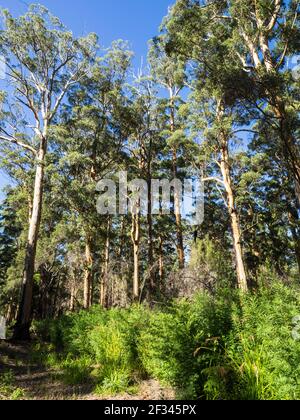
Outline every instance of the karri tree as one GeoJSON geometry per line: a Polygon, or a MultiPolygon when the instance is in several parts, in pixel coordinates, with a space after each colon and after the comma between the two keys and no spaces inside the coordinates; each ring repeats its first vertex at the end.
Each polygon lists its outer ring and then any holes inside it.
{"type": "MultiPolygon", "coordinates": [[[[171,54],[167,55],[165,49],[165,37],[161,36],[156,38],[150,45],[149,60],[153,77],[158,86],[166,91],[168,96],[168,100],[161,100],[161,105],[164,109],[164,113],[166,121],[164,133],[167,138],[168,146],[170,151],[172,164],[171,163],[173,179],[179,178],[179,157],[185,138],[182,121],[178,116],[179,110],[183,102],[181,96],[183,90],[185,86],[185,61],[176,54],[171,54]]],[[[175,215],[176,221],[177,249],[179,268],[183,269],[185,265],[185,256],[181,208],[180,198],[175,191],[174,198],[175,215]]]]}
{"type": "Polygon", "coordinates": [[[31,6],[28,12],[23,16],[14,19],[8,11],[3,11],[4,21],[4,28],[1,32],[0,38],[1,48],[7,60],[7,80],[10,86],[5,101],[6,118],[0,128],[0,140],[13,144],[21,150],[25,150],[31,154],[35,164],[35,179],[26,253],[22,295],[17,322],[14,335],[16,339],[28,339],[31,319],[33,282],[36,252],[42,209],[47,152],[51,146],[50,130],[59,109],[69,89],[73,86],[87,73],[96,48],[97,39],[95,35],[91,35],[85,38],[75,39],[70,31],[69,33],[58,19],[50,14],[43,6],[31,6]]]}
{"type": "Polygon", "coordinates": [[[176,51],[188,60],[195,60],[205,66],[217,81],[222,84],[226,79],[231,85],[231,94],[234,98],[241,97],[251,102],[260,110],[262,119],[267,112],[280,137],[281,145],[281,158],[285,163],[293,181],[298,201],[300,197],[299,187],[300,177],[300,154],[297,133],[299,101],[291,88],[291,77],[293,66],[287,66],[288,59],[295,59],[299,52],[300,29],[299,24],[299,1],[295,0],[285,2],[281,0],[236,0],[228,2],[223,0],[209,1],[178,0],[172,9],[166,22],[169,35],[168,50],[176,51]],[[236,70],[232,73],[228,73],[226,69],[221,70],[210,66],[210,56],[212,52],[209,46],[212,34],[216,35],[216,31],[220,32],[219,45],[226,43],[228,49],[227,64],[236,63],[236,70]]]}
{"type": "MultiPolygon", "coordinates": [[[[84,308],[90,308],[92,301],[92,289],[93,271],[95,264],[96,245],[100,227],[107,233],[111,231],[101,226],[104,218],[97,214],[95,196],[97,182],[117,171],[121,160],[121,153],[128,131],[126,120],[124,121],[126,102],[123,92],[127,72],[131,62],[131,53],[124,42],[120,41],[113,44],[109,51],[103,56],[98,58],[88,77],[84,77],[79,85],[70,92],[68,96],[70,105],[62,111],[59,123],[55,128],[60,170],[57,177],[56,183],[58,190],[62,190],[70,209],[78,215],[79,224],[84,232],[85,251],[84,286],[84,308]]],[[[104,269],[101,281],[100,301],[103,306],[106,299],[108,261],[108,250],[110,240],[108,236],[105,247],[104,269]]]]}

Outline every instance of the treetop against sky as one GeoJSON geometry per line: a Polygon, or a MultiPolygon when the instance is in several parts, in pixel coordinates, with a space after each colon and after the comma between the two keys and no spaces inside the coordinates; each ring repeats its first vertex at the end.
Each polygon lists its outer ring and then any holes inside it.
{"type": "MultiPolygon", "coordinates": [[[[148,41],[157,34],[158,28],[161,23],[163,16],[167,15],[168,7],[174,3],[172,0],[155,0],[151,2],[142,0],[116,0],[112,1],[102,0],[64,0],[63,2],[55,0],[32,1],[14,0],[0,0],[0,8],[8,8],[12,14],[17,16],[26,13],[29,3],[41,3],[50,10],[53,15],[58,16],[68,29],[72,30],[76,36],[85,35],[91,32],[98,33],[101,47],[108,47],[112,41],[119,39],[123,39],[129,42],[130,48],[134,51],[135,57],[133,63],[136,67],[139,67],[142,59],[146,59],[148,48],[148,41]]],[[[1,190],[9,181],[6,175],[0,172],[0,198],[4,197],[1,190]]]]}
{"type": "Polygon", "coordinates": [[[116,0],[112,1],[102,0],[66,0],[62,2],[54,0],[30,1],[26,2],[22,0],[0,0],[0,7],[8,8],[13,15],[17,15],[24,14],[27,9],[26,3],[41,3],[51,11],[54,15],[59,17],[66,26],[73,31],[76,36],[82,35],[92,32],[98,33],[102,46],[108,47],[113,40],[120,39],[128,40],[136,56],[137,63],[139,63],[142,56],[146,56],[147,52],[147,43],[150,38],[157,34],[158,28],[161,23],[162,19],[167,13],[168,7],[175,2],[172,0],[156,0],[151,2],[143,0],[116,0]]]}

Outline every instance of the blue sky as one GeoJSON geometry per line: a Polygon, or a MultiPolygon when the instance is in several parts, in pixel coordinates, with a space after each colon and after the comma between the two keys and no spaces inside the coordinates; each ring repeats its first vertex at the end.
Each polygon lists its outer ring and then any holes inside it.
{"type": "MultiPolygon", "coordinates": [[[[40,3],[47,7],[53,14],[58,16],[67,27],[73,31],[75,35],[83,35],[92,32],[97,33],[100,39],[100,44],[104,47],[108,47],[113,40],[120,39],[128,40],[132,49],[135,53],[135,65],[138,66],[141,62],[142,56],[146,60],[147,50],[147,41],[157,34],[159,26],[163,18],[167,13],[168,7],[176,1],[172,0],[45,0],[43,1],[33,1],[33,3],[40,3]]],[[[0,0],[0,7],[8,8],[14,15],[19,15],[25,12],[27,8],[26,3],[32,3],[21,0],[0,0]]],[[[9,182],[7,177],[2,173],[0,173],[0,189],[9,182]]],[[[2,195],[0,192],[0,199],[2,195]]]]}

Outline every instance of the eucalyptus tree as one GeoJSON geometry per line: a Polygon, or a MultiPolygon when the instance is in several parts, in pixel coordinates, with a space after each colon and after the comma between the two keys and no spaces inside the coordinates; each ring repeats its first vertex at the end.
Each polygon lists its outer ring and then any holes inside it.
{"type": "Polygon", "coordinates": [[[204,156],[198,162],[199,169],[209,173],[209,176],[203,176],[203,181],[216,183],[218,187],[225,190],[225,201],[230,221],[237,273],[238,287],[245,292],[248,288],[247,277],[242,242],[242,232],[240,219],[236,201],[235,185],[233,179],[232,169],[233,162],[232,141],[243,124],[249,124],[244,118],[243,111],[238,102],[232,95],[231,76],[238,74],[240,79],[244,83],[243,75],[239,75],[239,67],[233,59],[233,53],[227,40],[230,35],[230,26],[219,21],[215,23],[211,18],[220,2],[216,2],[215,6],[210,3],[205,7],[200,7],[199,2],[190,2],[178,1],[165,22],[166,50],[167,55],[178,54],[181,60],[187,61],[187,75],[191,81],[189,83],[192,89],[192,94],[190,118],[194,121],[195,138],[201,141],[200,153],[204,156]],[[182,19],[183,15],[187,18],[184,23],[182,19]],[[183,25],[179,29],[179,21],[183,25]]]}
{"type": "Polygon", "coordinates": [[[297,196],[300,204],[300,154],[299,143],[296,131],[299,126],[299,101],[290,88],[292,67],[283,74],[284,67],[288,58],[294,55],[298,55],[300,50],[300,22],[299,18],[300,4],[297,0],[286,2],[282,0],[265,1],[261,0],[249,2],[243,1],[237,1],[230,4],[229,12],[233,22],[233,45],[244,68],[252,74],[257,84],[261,84],[264,90],[264,95],[268,104],[270,112],[281,141],[281,154],[295,183],[297,196]]]}
{"type": "MultiPolygon", "coordinates": [[[[276,128],[281,140],[280,145],[281,158],[285,163],[295,186],[296,194],[300,199],[299,185],[300,181],[300,156],[297,132],[299,124],[299,101],[291,88],[293,69],[286,66],[288,58],[296,59],[299,52],[299,1],[293,0],[286,2],[282,0],[239,0],[225,1],[221,0],[211,1],[178,0],[172,9],[165,23],[169,34],[168,50],[176,51],[188,60],[194,60],[201,63],[220,85],[225,83],[231,86],[231,96],[233,100],[244,98],[246,103],[250,102],[260,111],[262,119],[267,115],[272,125],[276,128]],[[228,49],[227,64],[234,64],[229,73],[227,68],[220,71],[219,67],[215,68],[210,65],[210,56],[212,52],[210,48],[211,36],[219,33],[219,45],[226,43],[228,49]]],[[[298,85],[300,80],[294,81],[298,85]]]]}
{"type": "Polygon", "coordinates": [[[120,41],[112,44],[111,48],[103,55],[98,57],[88,76],[82,79],[80,84],[71,90],[68,95],[69,105],[62,110],[59,123],[55,128],[59,158],[58,166],[59,171],[54,181],[57,189],[63,192],[69,211],[78,215],[83,233],[85,245],[84,291],[84,307],[88,308],[92,302],[92,283],[95,266],[95,255],[102,252],[96,249],[99,244],[99,231],[106,237],[103,255],[104,269],[101,281],[101,302],[104,306],[107,277],[107,269],[109,254],[110,238],[108,234],[106,215],[98,215],[96,209],[96,186],[99,181],[114,174],[122,162],[122,150],[129,129],[126,114],[127,103],[124,93],[125,83],[132,56],[126,43],[120,41]]]}
{"type": "Polygon", "coordinates": [[[199,91],[195,91],[190,100],[190,119],[192,123],[191,135],[199,138],[199,158],[195,160],[195,164],[202,173],[202,180],[204,183],[213,182],[224,199],[230,222],[238,285],[241,290],[247,291],[248,285],[247,274],[244,255],[241,222],[237,200],[236,181],[238,185],[239,180],[235,180],[233,175],[235,160],[234,144],[238,141],[237,135],[239,131],[238,127],[240,118],[232,107],[228,107],[224,99],[225,95],[221,90],[214,90],[211,86],[199,91]]]}
{"type": "Polygon", "coordinates": [[[147,268],[149,273],[150,287],[151,292],[155,290],[156,265],[154,261],[154,229],[153,212],[154,204],[152,198],[152,179],[154,179],[159,166],[160,151],[163,145],[163,141],[160,135],[161,129],[161,117],[158,111],[157,92],[157,86],[150,76],[146,76],[139,74],[131,88],[131,94],[130,98],[131,102],[132,128],[126,145],[130,159],[128,169],[129,177],[138,179],[145,183],[141,187],[147,195],[147,203],[143,202],[139,193],[136,198],[132,192],[130,198],[132,217],[132,225],[131,236],[133,247],[134,270],[133,277],[133,295],[135,300],[139,299],[141,294],[141,273],[140,260],[142,237],[142,226],[143,216],[146,216],[148,249],[147,250],[147,268]]]}
{"type": "Polygon", "coordinates": [[[51,145],[51,138],[50,133],[51,127],[68,90],[73,86],[89,71],[89,67],[95,53],[97,40],[95,35],[90,35],[85,38],[75,39],[71,32],[67,31],[58,18],[51,15],[47,9],[41,6],[33,5],[24,16],[14,18],[7,10],[3,11],[4,27],[0,35],[1,50],[6,58],[7,80],[10,86],[6,94],[2,112],[5,112],[5,118],[2,122],[0,130],[0,141],[9,143],[20,149],[20,153],[27,152],[31,154],[35,167],[35,176],[34,187],[26,253],[22,295],[17,324],[15,330],[15,338],[22,339],[28,339],[31,319],[33,280],[35,265],[35,257],[42,211],[43,193],[45,174],[45,165],[47,152],[51,145]]]}
{"type": "Polygon", "coordinates": [[[238,205],[242,209],[241,216],[245,227],[244,234],[244,240],[247,264],[254,277],[263,265],[272,264],[276,271],[281,277],[289,275],[292,270],[299,273],[300,254],[299,217],[297,209],[297,201],[294,193],[293,184],[288,171],[278,152],[278,148],[274,146],[274,142],[280,144],[280,139],[276,130],[271,128],[267,122],[260,121],[256,127],[257,133],[250,142],[248,151],[239,154],[236,160],[236,175],[240,180],[237,189],[238,205]]]}
{"type": "MultiPolygon", "coordinates": [[[[14,262],[19,248],[21,232],[22,232],[20,220],[18,213],[18,203],[17,203],[14,190],[8,191],[5,199],[0,208],[0,287],[1,293],[0,304],[2,309],[6,309],[8,313],[7,319],[11,320],[12,313],[11,308],[14,304],[12,297],[15,298],[15,293],[12,293],[7,283],[7,272],[14,262]]],[[[13,291],[16,290],[14,286],[13,291]]]]}
{"type": "MultiPolygon", "coordinates": [[[[186,139],[184,132],[184,125],[182,119],[179,118],[179,112],[180,108],[183,104],[183,100],[180,95],[181,95],[185,86],[185,61],[175,54],[171,52],[168,56],[165,50],[166,44],[166,40],[164,36],[159,36],[152,41],[150,45],[149,56],[149,61],[153,78],[158,85],[167,92],[168,100],[161,99],[160,106],[163,110],[166,119],[165,124],[164,134],[167,138],[167,143],[171,153],[172,167],[172,174],[174,179],[178,179],[179,173],[178,168],[180,151],[186,139]]],[[[177,248],[179,268],[183,269],[185,265],[185,257],[183,233],[180,198],[175,190],[174,198],[177,240],[177,248]]]]}

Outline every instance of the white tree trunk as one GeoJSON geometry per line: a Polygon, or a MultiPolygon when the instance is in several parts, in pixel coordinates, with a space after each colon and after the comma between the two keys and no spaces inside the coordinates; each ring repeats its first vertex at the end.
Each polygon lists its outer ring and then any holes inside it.
{"type": "Polygon", "coordinates": [[[25,264],[22,287],[22,294],[16,327],[15,326],[14,338],[18,340],[28,340],[30,337],[29,330],[31,322],[32,312],[33,285],[34,281],[35,262],[37,243],[41,218],[42,210],[44,175],[44,163],[46,151],[46,146],[43,146],[38,155],[38,159],[35,178],[34,195],[32,205],[27,244],[26,249],[25,264]]]}
{"type": "Polygon", "coordinates": [[[243,255],[242,244],[241,242],[242,238],[239,218],[236,207],[235,200],[234,190],[233,189],[230,171],[229,154],[227,141],[225,140],[222,146],[222,155],[221,170],[226,191],[227,195],[227,203],[230,216],[232,232],[233,236],[233,242],[235,254],[237,275],[238,281],[238,287],[244,292],[248,290],[247,278],[243,255]]]}

